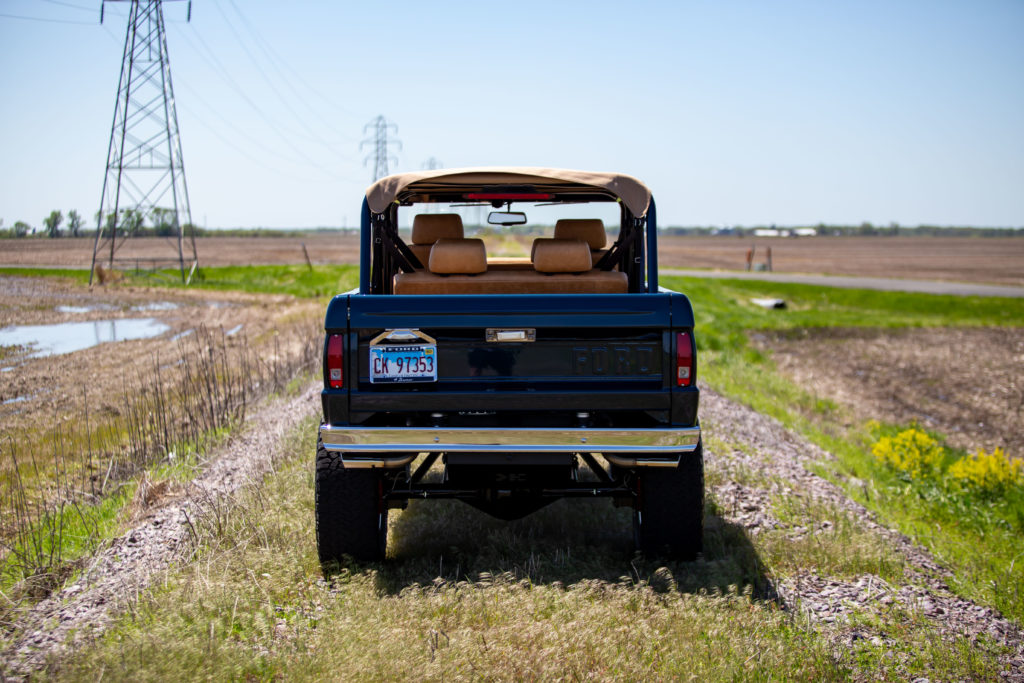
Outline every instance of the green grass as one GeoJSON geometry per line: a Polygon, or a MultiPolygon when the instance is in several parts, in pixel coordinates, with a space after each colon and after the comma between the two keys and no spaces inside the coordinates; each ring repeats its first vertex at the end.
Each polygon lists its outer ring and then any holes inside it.
{"type": "MultiPolygon", "coordinates": [[[[265,294],[287,294],[302,298],[323,298],[347,291],[358,285],[358,265],[317,265],[311,269],[304,265],[254,265],[250,266],[225,266],[200,268],[190,284],[191,288],[219,291],[236,291],[265,294]]],[[[140,275],[127,270],[119,283],[137,286],[178,288],[183,287],[178,270],[169,269],[140,275]]],[[[69,278],[81,284],[88,283],[89,269],[0,268],[0,275],[69,278]]]]}
{"type": "Polygon", "coordinates": [[[858,615],[856,629],[863,637],[849,645],[845,627],[819,626],[759,595],[750,573],[763,574],[766,568],[752,565],[763,549],[742,531],[723,522],[709,531],[707,559],[697,563],[657,564],[629,553],[629,514],[605,501],[562,501],[518,522],[500,522],[456,501],[416,502],[392,517],[388,563],[346,567],[327,581],[316,560],[311,474],[316,422],[309,420],[285,440],[291,455],[261,487],[239,494],[217,525],[200,525],[197,556],[139,599],[96,645],[51,663],[51,678],[94,681],[99,672],[119,680],[275,680],[399,679],[800,680],[901,679],[923,676],[944,680],[993,678],[997,673],[996,648],[962,638],[941,640],[930,621],[898,608],[858,615]],[[871,644],[873,634],[896,640],[884,646],[871,644]]]}
{"type": "MultiPolygon", "coordinates": [[[[310,269],[304,265],[259,265],[255,266],[238,266],[204,267],[199,270],[191,285],[197,288],[221,291],[240,291],[252,293],[279,294],[289,294],[294,296],[319,298],[345,292],[358,285],[358,265],[318,265],[310,269]]],[[[146,282],[149,278],[132,276],[133,281],[140,283],[146,282]]],[[[170,286],[181,286],[180,280],[170,286]]]]}
{"type": "Polygon", "coordinates": [[[960,594],[993,606],[1024,623],[1024,500],[1019,495],[989,504],[965,504],[961,498],[923,494],[909,490],[903,481],[876,461],[869,450],[874,440],[867,426],[853,423],[839,405],[804,390],[777,372],[771,359],[748,343],[749,330],[796,330],[812,327],[900,327],[1024,325],[1024,299],[940,296],[743,281],[713,281],[690,278],[666,278],[666,286],[687,293],[695,306],[701,377],[719,391],[781,421],[837,457],[836,463],[822,463],[822,472],[844,487],[850,496],[878,514],[880,519],[919,541],[956,574],[951,586],[960,594]],[[785,298],[788,310],[766,310],[749,303],[751,297],[785,298]]]}
{"type": "Polygon", "coordinates": [[[4,267],[0,269],[0,276],[21,277],[44,277],[64,279],[73,281],[80,284],[87,284],[89,280],[89,269],[69,269],[47,268],[13,267],[4,267]]]}
{"type": "Polygon", "coordinates": [[[56,508],[31,528],[23,531],[0,560],[0,591],[6,599],[0,605],[0,615],[24,597],[43,598],[79,570],[85,559],[92,555],[104,539],[110,538],[123,527],[123,511],[135,493],[135,482],[127,482],[111,495],[105,497],[95,504],[83,502],[70,502],[56,508]],[[59,571],[54,571],[53,557],[60,558],[59,571]]]}

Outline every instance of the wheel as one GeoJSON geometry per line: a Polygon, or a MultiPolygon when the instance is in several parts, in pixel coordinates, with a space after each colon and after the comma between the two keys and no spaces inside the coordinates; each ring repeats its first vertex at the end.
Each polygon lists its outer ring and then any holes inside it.
{"type": "Polygon", "coordinates": [[[319,560],[324,567],[341,562],[345,554],[358,561],[381,561],[385,555],[387,531],[387,510],[382,503],[383,474],[377,469],[344,469],[341,458],[318,445],[316,462],[315,505],[316,531],[319,560]]]}
{"type": "Polygon", "coordinates": [[[682,454],[680,465],[676,469],[646,468],[639,471],[639,500],[636,515],[636,532],[639,549],[647,556],[660,556],[688,561],[695,560],[703,545],[704,478],[702,445],[698,444],[695,452],[682,454]]]}

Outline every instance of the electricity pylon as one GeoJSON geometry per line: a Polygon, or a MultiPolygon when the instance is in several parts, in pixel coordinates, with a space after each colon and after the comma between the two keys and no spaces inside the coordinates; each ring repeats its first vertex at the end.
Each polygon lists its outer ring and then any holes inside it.
{"type": "Polygon", "coordinates": [[[392,161],[397,165],[397,158],[390,154],[389,145],[394,144],[401,150],[402,146],[400,141],[395,138],[388,139],[389,130],[397,136],[398,126],[388,121],[383,115],[379,115],[364,126],[364,133],[372,133],[372,136],[365,139],[360,143],[360,151],[369,144],[373,150],[364,160],[364,167],[372,158],[374,162],[373,183],[389,174],[388,161],[392,161]]]}
{"type": "Polygon", "coordinates": [[[98,262],[106,258],[109,266],[133,259],[117,259],[116,254],[125,239],[138,233],[148,218],[155,231],[173,241],[177,257],[155,258],[144,259],[155,268],[161,264],[177,263],[183,281],[187,282],[198,263],[170,68],[161,0],[101,0],[105,2],[131,2],[100,205],[90,276],[90,285],[98,262]],[[186,275],[186,259],[192,262],[186,275]]]}

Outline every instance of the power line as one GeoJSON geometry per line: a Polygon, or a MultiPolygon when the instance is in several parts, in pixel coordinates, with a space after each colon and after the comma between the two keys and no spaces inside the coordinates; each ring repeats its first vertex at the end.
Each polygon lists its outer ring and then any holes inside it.
{"type": "Polygon", "coordinates": [[[63,6],[81,10],[92,13],[95,12],[95,8],[86,7],[84,6],[62,1],[63,0],[41,0],[51,4],[63,6]]]}
{"type": "MultiPolygon", "coordinates": [[[[355,116],[354,112],[326,97],[323,88],[316,88],[309,85],[302,76],[301,72],[290,65],[274,48],[271,42],[262,37],[253,25],[241,11],[235,0],[228,0],[241,19],[246,29],[253,37],[258,46],[268,55],[272,65],[276,63],[285,83],[297,94],[294,83],[298,82],[310,93],[318,97],[334,111],[341,111],[351,116],[355,116]],[[280,67],[291,73],[286,75],[280,67]]],[[[329,126],[334,125],[322,118],[329,126]]],[[[312,112],[317,113],[314,109],[310,108],[312,112]]],[[[347,137],[350,141],[355,138],[347,137]]]]}
{"type": "MultiPolygon", "coordinates": [[[[219,4],[215,2],[214,5],[223,17],[230,31],[259,74],[284,106],[292,115],[299,125],[311,135],[307,139],[318,144],[334,147],[333,145],[312,129],[284,96],[274,82],[260,65],[256,58],[247,46],[233,24],[219,4]]],[[[340,156],[346,156],[337,150],[333,150],[340,156]]],[[[299,95],[300,102],[304,103],[299,95]]]]}
{"type": "Polygon", "coordinates": [[[229,72],[203,38],[199,32],[195,32],[194,36],[203,50],[200,50],[188,37],[188,33],[184,31],[180,33],[193,48],[195,53],[247,104],[258,116],[264,120],[277,136],[281,138],[296,154],[302,157],[305,163],[335,177],[340,178],[335,172],[314,160],[301,149],[295,145],[294,141],[285,136],[283,130],[287,130],[295,135],[294,131],[269,117],[264,108],[257,105],[238,85],[231,77],[229,72]]]}
{"type": "MultiPolygon", "coordinates": [[[[229,121],[219,109],[211,105],[193,88],[184,82],[182,86],[190,95],[190,99],[200,104],[223,123],[226,130],[244,139],[247,144],[286,162],[299,166],[309,166],[304,161],[284,154],[268,145],[258,138],[249,134],[242,128],[229,121]]],[[[191,118],[210,131],[222,143],[234,149],[247,158],[264,168],[291,179],[306,182],[317,180],[308,176],[302,176],[284,171],[279,165],[269,165],[265,162],[231,140],[192,109],[182,105],[182,109],[190,114],[191,118]]],[[[361,182],[345,176],[335,175],[334,178],[353,182],[361,182]]]]}

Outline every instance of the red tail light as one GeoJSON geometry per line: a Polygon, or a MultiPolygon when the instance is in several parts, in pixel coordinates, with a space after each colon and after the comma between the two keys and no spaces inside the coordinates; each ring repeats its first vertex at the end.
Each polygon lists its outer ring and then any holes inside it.
{"type": "Polygon", "coordinates": [[[694,380],[694,356],[693,341],[691,335],[687,332],[677,333],[676,368],[677,386],[690,386],[694,380]]]}
{"type": "Polygon", "coordinates": [[[507,192],[488,192],[484,193],[468,193],[464,195],[465,199],[470,200],[505,201],[519,201],[548,200],[553,198],[553,194],[547,193],[507,192]]]}
{"type": "Polygon", "coordinates": [[[330,335],[328,339],[327,348],[327,371],[328,381],[330,388],[343,388],[343,339],[342,335],[330,335]]]}

